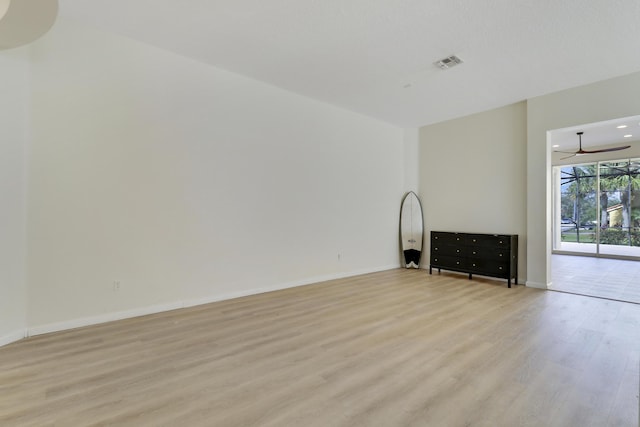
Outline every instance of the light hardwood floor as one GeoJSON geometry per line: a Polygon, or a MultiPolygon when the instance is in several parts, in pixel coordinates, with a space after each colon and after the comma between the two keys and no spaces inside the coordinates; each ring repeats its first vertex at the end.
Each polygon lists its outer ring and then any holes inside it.
{"type": "Polygon", "coordinates": [[[636,426],[638,421],[640,338],[640,305],[526,288],[520,285],[508,290],[505,282],[446,273],[430,275],[424,271],[398,269],[382,272],[31,338],[0,348],[0,426],[8,426],[322,426],[636,426]]]}

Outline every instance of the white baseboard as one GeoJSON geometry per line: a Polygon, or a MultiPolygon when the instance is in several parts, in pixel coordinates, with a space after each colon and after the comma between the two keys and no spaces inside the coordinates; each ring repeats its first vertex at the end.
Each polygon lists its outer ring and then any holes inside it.
{"type": "MultiPolygon", "coordinates": [[[[266,287],[250,289],[243,291],[213,295],[202,298],[178,301],[170,303],[138,308],[124,311],[107,313],[100,315],[29,327],[20,337],[9,342],[12,342],[26,337],[67,330],[114,321],[168,311],[183,308],[190,307],[247,296],[270,292],[332,280],[355,276],[398,268],[398,264],[376,268],[314,277],[266,287]]],[[[0,337],[0,346],[3,341],[0,337]]]]}
{"type": "Polygon", "coordinates": [[[526,281],[525,285],[528,287],[536,288],[546,290],[549,288],[550,284],[547,284],[530,281],[526,281]]]}
{"type": "Polygon", "coordinates": [[[119,320],[167,311],[184,307],[181,302],[172,303],[143,307],[124,311],[108,313],[101,315],[75,319],[31,327],[28,328],[28,336],[32,336],[78,328],[93,325],[119,320]]]}
{"type": "Polygon", "coordinates": [[[276,291],[319,283],[331,280],[341,279],[360,275],[395,269],[399,267],[398,265],[390,265],[371,269],[361,270],[344,273],[338,273],[329,275],[317,276],[297,281],[288,282],[267,287],[255,288],[249,290],[231,293],[215,295],[208,297],[184,301],[182,307],[190,307],[207,304],[215,302],[276,291]]]}
{"type": "Polygon", "coordinates": [[[3,336],[0,336],[0,347],[4,346],[6,345],[20,340],[26,338],[27,334],[27,329],[22,329],[24,330],[20,330],[13,332],[12,332],[3,336]]]}

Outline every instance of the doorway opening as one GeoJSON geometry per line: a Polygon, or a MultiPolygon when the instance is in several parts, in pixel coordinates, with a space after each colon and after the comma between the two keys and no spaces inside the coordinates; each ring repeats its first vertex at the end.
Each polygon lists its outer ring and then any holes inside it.
{"type": "Polygon", "coordinates": [[[640,303],[640,222],[640,116],[625,118],[555,130],[548,132],[548,141],[551,147],[552,211],[552,253],[550,259],[551,284],[548,289],[604,298],[640,303]],[[584,132],[581,149],[592,151],[612,151],[603,149],[623,145],[632,145],[629,149],[622,151],[572,155],[565,152],[575,153],[578,143],[577,132],[584,132]]]}

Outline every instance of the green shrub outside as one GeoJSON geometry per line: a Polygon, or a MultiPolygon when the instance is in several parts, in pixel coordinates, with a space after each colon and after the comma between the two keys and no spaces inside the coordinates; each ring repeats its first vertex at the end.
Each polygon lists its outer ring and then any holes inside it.
{"type": "MultiPolygon", "coordinates": [[[[602,244],[632,246],[640,246],[640,230],[636,229],[632,230],[630,233],[623,229],[617,228],[608,228],[600,231],[600,243],[602,244]]],[[[595,232],[587,232],[580,230],[580,243],[595,243],[595,232]]],[[[578,242],[577,233],[573,231],[574,232],[562,233],[562,242],[578,242]]]]}
{"type": "Polygon", "coordinates": [[[601,244],[620,245],[629,245],[628,233],[621,229],[611,228],[601,230],[600,235],[600,240],[601,244]]]}
{"type": "Polygon", "coordinates": [[[640,246],[640,230],[633,230],[627,233],[627,230],[614,228],[611,228],[600,231],[600,240],[602,244],[623,245],[640,246]]]}

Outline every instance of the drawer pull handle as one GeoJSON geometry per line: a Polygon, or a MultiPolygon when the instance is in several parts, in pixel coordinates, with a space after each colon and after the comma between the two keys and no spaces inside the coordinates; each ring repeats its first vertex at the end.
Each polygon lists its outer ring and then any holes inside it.
{"type": "Polygon", "coordinates": [[[459,265],[460,263],[461,262],[457,261],[456,264],[459,265]]]}
{"type": "Polygon", "coordinates": [[[458,253],[461,251],[459,249],[455,251],[458,253]]]}
{"type": "Polygon", "coordinates": [[[504,267],[499,267],[500,270],[504,269],[502,268],[504,267]]]}
{"type": "Polygon", "coordinates": [[[504,255],[502,253],[498,255],[501,257],[504,255]]]}

